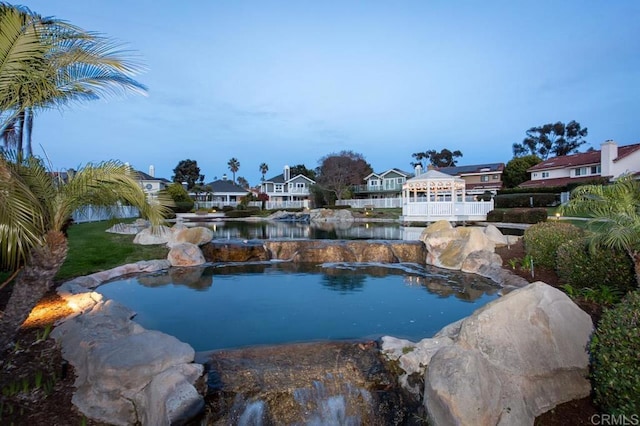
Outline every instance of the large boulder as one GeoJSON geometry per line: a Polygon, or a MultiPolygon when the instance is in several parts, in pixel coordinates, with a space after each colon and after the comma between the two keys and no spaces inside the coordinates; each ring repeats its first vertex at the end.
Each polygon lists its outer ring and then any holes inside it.
{"type": "Polygon", "coordinates": [[[90,311],[66,321],[53,330],[52,336],[60,344],[64,358],[73,366],[77,377],[75,383],[76,391],[72,398],[73,404],[87,417],[110,424],[119,425],[141,424],[146,425],[183,423],[203,408],[204,401],[193,385],[203,375],[203,365],[193,363],[195,353],[192,347],[164,333],[146,330],[130,319],[136,314],[129,309],[113,301],[97,302],[90,311]]]}
{"type": "Polygon", "coordinates": [[[466,424],[532,425],[535,417],[564,402],[587,396],[590,392],[590,384],[587,379],[589,360],[586,350],[593,328],[591,318],[560,291],[541,282],[535,282],[486,305],[467,318],[444,329],[432,338],[413,345],[406,342],[398,343],[388,338],[383,338],[383,351],[389,358],[399,361],[400,366],[411,366],[405,374],[415,373],[418,368],[427,366],[424,377],[424,404],[432,422],[437,425],[466,424]]]}
{"type": "Polygon", "coordinates": [[[168,255],[168,259],[172,267],[173,266],[196,266],[204,264],[206,261],[202,252],[198,246],[191,243],[186,242],[173,245],[170,250],[168,255]]]}
{"type": "Polygon", "coordinates": [[[448,269],[459,270],[469,254],[475,251],[483,250],[493,252],[495,249],[495,243],[486,236],[483,229],[479,227],[452,227],[447,221],[438,221],[426,228],[419,239],[424,242],[428,252],[426,262],[428,264],[448,269]]]}
{"type": "Polygon", "coordinates": [[[133,243],[143,245],[151,245],[166,244],[170,239],[172,235],[171,228],[163,225],[159,226],[154,226],[146,228],[139,232],[134,238],[133,243]]]}
{"type": "Polygon", "coordinates": [[[213,239],[214,233],[210,228],[199,226],[189,228],[185,227],[181,229],[175,226],[171,228],[173,231],[167,244],[170,247],[182,243],[191,243],[200,246],[209,242],[213,239]]]}

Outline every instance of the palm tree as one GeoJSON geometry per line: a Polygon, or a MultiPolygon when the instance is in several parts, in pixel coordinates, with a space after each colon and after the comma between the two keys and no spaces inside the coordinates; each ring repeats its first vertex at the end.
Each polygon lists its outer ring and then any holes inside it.
{"type": "Polygon", "coordinates": [[[251,186],[250,185],[248,181],[243,177],[238,176],[240,177],[237,178],[237,184],[241,187],[247,189],[251,186]]]}
{"type": "Polygon", "coordinates": [[[626,175],[619,178],[611,185],[587,185],[578,187],[572,192],[570,201],[562,210],[562,214],[570,214],[574,213],[583,214],[591,218],[587,226],[590,231],[590,243],[592,247],[597,246],[620,249],[626,252],[634,264],[637,285],[640,287],[640,182],[631,175],[626,175]]]}
{"type": "Polygon", "coordinates": [[[14,283],[13,289],[0,323],[0,349],[4,349],[35,305],[53,287],[53,279],[66,258],[67,252],[67,239],[64,232],[74,211],[90,205],[115,207],[120,201],[138,208],[143,216],[156,225],[160,223],[168,211],[166,207],[159,203],[150,204],[135,176],[135,171],[126,165],[113,161],[87,166],[76,172],[68,173],[65,181],[47,171],[40,160],[34,157],[24,159],[19,153],[0,152],[0,270],[19,271],[14,283]]]}
{"type": "Polygon", "coordinates": [[[0,3],[0,137],[4,139],[6,149],[10,144],[26,156],[31,156],[31,136],[34,116],[37,110],[63,106],[70,102],[98,99],[101,94],[125,93],[129,91],[146,92],[146,88],[131,78],[140,70],[139,66],[121,56],[123,52],[118,45],[107,39],[58,19],[42,17],[24,7],[0,3]]]}
{"type": "Polygon", "coordinates": [[[265,176],[269,169],[268,165],[265,163],[261,163],[259,167],[260,171],[262,175],[262,180],[264,183],[265,179],[265,176]]]}
{"type": "Polygon", "coordinates": [[[234,157],[229,160],[227,164],[229,168],[229,169],[233,174],[233,182],[235,182],[236,173],[239,169],[240,165],[240,162],[234,157]]]}

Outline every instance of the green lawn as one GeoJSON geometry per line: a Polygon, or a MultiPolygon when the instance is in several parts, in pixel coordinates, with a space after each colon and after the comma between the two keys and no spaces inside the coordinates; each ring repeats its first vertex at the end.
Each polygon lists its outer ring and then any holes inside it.
{"type": "Polygon", "coordinates": [[[134,235],[126,235],[114,234],[105,232],[113,223],[106,221],[78,224],[70,227],[68,231],[69,239],[69,250],[67,259],[56,277],[57,280],[63,280],[112,268],[117,266],[142,260],[165,259],[168,253],[168,248],[163,245],[143,245],[133,244],[134,235]]]}

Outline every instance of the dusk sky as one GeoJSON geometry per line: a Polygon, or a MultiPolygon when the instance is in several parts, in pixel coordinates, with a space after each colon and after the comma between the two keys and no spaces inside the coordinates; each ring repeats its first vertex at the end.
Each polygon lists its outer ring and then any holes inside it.
{"type": "Polygon", "coordinates": [[[280,174],[284,165],[317,167],[320,157],[346,149],[362,154],[378,173],[394,167],[411,171],[412,153],[446,148],[464,153],[457,165],[506,162],[512,158],[512,143],[522,141],[528,128],[551,122],[576,120],[589,130],[584,150],[612,138],[622,145],[640,142],[640,0],[435,1],[296,1],[38,0],[19,3],[44,16],[54,16],[126,44],[148,68],[135,79],[149,88],[148,97],[130,94],[38,113],[34,123],[34,155],[46,155],[57,171],[109,159],[119,159],[146,173],[153,164],[156,176],[171,179],[176,165],[183,159],[196,160],[207,182],[230,174],[226,163],[234,156],[241,162],[238,174],[254,185],[260,181],[259,165],[264,161],[269,167],[268,177],[280,174]]]}

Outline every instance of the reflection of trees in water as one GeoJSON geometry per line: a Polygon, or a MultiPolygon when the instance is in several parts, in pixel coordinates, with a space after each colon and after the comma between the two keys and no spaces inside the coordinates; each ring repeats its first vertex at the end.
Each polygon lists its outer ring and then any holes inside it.
{"type": "Polygon", "coordinates": [[[311,224],[295,222],[263,222],[227,221],[210,224],[203,224],[213,230],[215,239],[266,239],[289,238],[326,239],[332,240],[341,239],[388,239],[392,240],[401,239],[401,233],[399,224],[378,223],[320,222],[311,224]]]}
{"type": "Polygon", "coordinates": [[[322,279],[322,285],[333,291],[337,291],[341,293],[347,293],[361,291],[363,288],[367,277],[360,271],[356,271],[340,269],[325,269],[322,279]]]}
{"type": "Polygon", "coordinates": [[[168,273],[142,275],[137,278],[142,285],[149,287],[158,287],[170,284],[183,285],[196,290],[203,290],[211,287],[214,275],[265,274],[273,272],[283,272],[295,274],[322,274],[322,285],[331,290],[345,293],[363,291],[367,277],[383,278],[390,275],[402,275],[407,285],[423,287],[427,291],[444,298],[453,296],[460,300],[472,302],[483,296],[495,294],[500,288],[488,280],[475,275],[445,270],[427,266],[423,269],[416,266],[410,270],[421,269],[421,273],[408,272],[406,268],[402,269],[380,265],[368,265],[344,263],[319,265],[314,263],[303,263],[283,262],[279,263],[258,262],[254,263],[238,263],[184,268],[176,267],[170,268],[168,273]]]}
{"type": "Polygon", "coordinates": [[[405,282],[410,285],[417,285],[421,286],[430,293],[436,294],[443,298],[454,296],[458,299],[470,302],[474,301],[486,294],[491,295],[498,291],[499,287],[479,277],[474,276],[470,274],[458,273],[452,273],[445,276],[440,274],[424,276],[411,275],[405,276],[405,282]]]}

